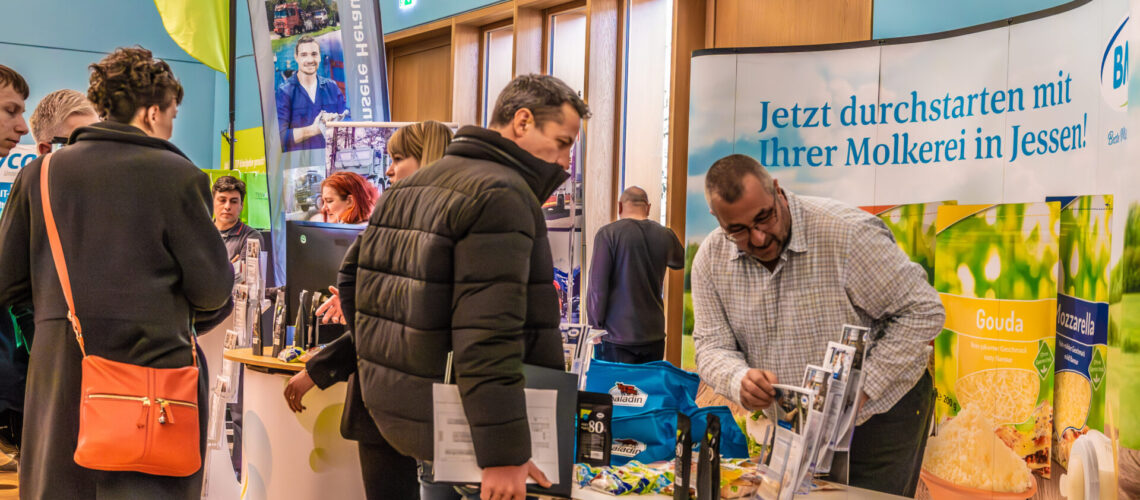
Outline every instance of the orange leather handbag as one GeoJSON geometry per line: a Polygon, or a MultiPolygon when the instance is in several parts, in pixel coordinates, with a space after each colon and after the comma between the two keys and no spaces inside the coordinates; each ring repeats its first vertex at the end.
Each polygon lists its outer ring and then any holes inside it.
{"type": "Polygon", "coordinates": [[[51,153],[44,157],[40,179],[42,206],[53,258],[69,310],[68,317],[82,353],[82,389],[78,443],[74,456],[75,463],[85,468],[109,471],[133,471],[156,475],[185,477],[196,473],[201,467],[199,416],[197,407],[199,374],[196,343],[193,332],[190,332],[193,366],[169,369],[152,368],[114,361],[86,353],[81,325],[75,311],[71,287],[57,228],[51,207],[48,184],[51,153]]]}

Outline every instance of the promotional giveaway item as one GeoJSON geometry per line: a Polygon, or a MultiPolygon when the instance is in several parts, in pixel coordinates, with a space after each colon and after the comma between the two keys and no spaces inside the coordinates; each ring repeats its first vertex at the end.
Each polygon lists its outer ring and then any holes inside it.
{"type": "Polygon", "coordinates": [[[1060,273],[1058,280],[1056,338],[1056,363],[1054,401],[1053,458],[1067,468],[1071,448],[1076,439],[1091,430],[1104,431],[1107,382],[1109,303],[1109,264],[1111,244],[1112,195],[1048,198],[1061,203],[1059,253],[1060,273]]]}
{"type": "Polygon", "coordinates": [[[714,499],[720,497],[720,460],[721,426],[719,417],[714,414],[709,414],[706,421],[705,430],[702,434],[702,438],[698,460],[697,471],[697,499],[714,499]]]}
{"type": "Polygon", "coordinates": [[[706,421],[713,416],[717,417],[722,424],[720,428],[720,443],[718,453],[725,458],[732,458],[745,459],[749,458],[747,440],[743,431],[736,423],[731,411],[727,406],[712,406],[699,408],[688,415],[691,422],[692,436],[700,436],[704,434],[706,421]]]}
{"type": "Polygon", "coordinates": [[[649,463],[674,458],[675,453],[677,417],[675,409],[656,409],[646,412],[612,418],[613,438],[610,464],[616,466],[635,460],[642,463],[649,463]]]}
{"type": "Polygon", "coordinates": [[[674,472],[675,478],[673,500],[689,500],[691,488],[693,435],[691,423],[691,419],[683,413],[677,412],[677,433],[674,466],[674,472]]]}
{"type": "Polygon", "coordinates": [[[286,334],[287,322],[286,317],[287,313],[285,291],[283,287],[277,290],[274,306],[274,321],[272,331],[272,347],[271,354],[274,358],[279,355],[284,346],[286,334]]]}
{"type": "Polygon", "coordinates": [[[42,163],[40,182],[42,207],[53,259],[68,307],[68,317],[83,356],[81,381],[82,397],[80,405],[79,434],[74,459],[77,464],[85,468],[110,471],[132,471],[165,476],[189,476],[201,469],[202,461],[199,447],[198,402],[198,360],[196,342],[193,332],[188,329],[193,365],[181,368],[159,369],[112,361],[86,352],[81,324],[75,310],[68,271],[50,201],[49,179],[50,153],[42,163]]]}
{"type": "Polygon", "coordinates": [[[939,291],[946,311],[946,322],[935,342],[936,421],[940,426],[964,408],[973,407],[996,422],[1000,439],[1037,473],[1049,477],[1051,440],[1053,427],[1054,342],[1056,334],[1059,203],[1047,203],[953,206],[939,208],[934,287],[939,291]]]}
{"type": "Polygon", "coordinates": [[[578,396],[578,423],[576,463],[583,463],[596,466],[605,466],[610,464],[612,433],[612,397],[608,394],[579,391],[578,396]]]}
{"type": "Polygon", "coordinates": [[[696,374],[678,369],[667,362],[661,361],[638,365],[615,363],[596,359],[591,362],[586,381],[586,391],[607,393],[613,396],[615,418],[649,412],[660,409],[684,412],[689,415],[696,408],[695,399],[700,380],[696,374]]]}

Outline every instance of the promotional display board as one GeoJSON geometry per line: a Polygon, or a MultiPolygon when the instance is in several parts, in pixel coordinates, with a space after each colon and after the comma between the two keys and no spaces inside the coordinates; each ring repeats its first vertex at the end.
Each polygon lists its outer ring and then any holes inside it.
{"type": "MultiPolygon", "coordinates": [[[[719,226],[704,198],[704,176],[715,160],[734,153],[757,158],[788,193],[833,198],[883,216],[904,251],[924,268],[942,293],[949,323],[939,341],[937,425],[945,425],[961,408],[963,399],[990,405],[987,417],[1002,425],[1001,441],[1039,474],[1048,475],[1054,411],[1054,372],[1065,371],[1056,343],[1058,311],[1060,259],[1107,266],[1111,324],[1108,331],[1106,428],[1115,412],[1122,444],[1140,445],[1140,426],[1123,417],[1136,399],[1122,395],[1139,387],[1140,331],[1140,298],[1129,308],[1131,294],[1140,294],[1140,280],[1129,281],[1130,269],[1140,268],[1131,245],[1140,245],[1140,178],[1127,168],[1129,112],[1129,2],[1125,0],[1076,1],[1006,22],[922,37],[825,46],[706,50],[695,52],[692,63],[685,254],[691,259],[708,234],[719,226]],[[1129,217],[1101,220],[1105,233],[1125,234],[1111,241],[1111,262],[1095,251],[1076,251],[1062,243],[1060,204],[1045,204],[1047,196],[1109,194],[1129,207],[1129,217]],[[937,244],[923,248],[924,232],[925,217],[897,209],[899,205],[939,215],[937,244]],[[1134,231],[1122,230],[1124,220],[1136,218],[1134,231]],[[1119,408],[1114,410],[1113,379],[1117,380],[1119,408]],[[982,350],[972,354],[962,350],[963,341],[982,350]],[[936,206],[940,200],[955,200],[963,206],[936,206]]],[[[685,334],[692,334],[691,298],[686,275],[685,334]]],[[[691,337],[686,337],[684,360],[692,370],[691,337]]]]}
{"type": "Polygon", "coordinates": [[[18,144],[11,149],[8,155],[0,158],[0,213],[2,211],[17,175],[22,168],[36,158],[35,146],[29,145],[18,144]]]}
{"type": "MultiPolygon", "coordinates": [[[[319,198],[319,183],[330,173],[325,146],[333,133],[328,123],[348,120],[385,122],[389,117],[386,70],[380,18],[376,3],[353,0],[315,0],[308,2],[289,0],[249,0],[255,58],[261,97],[271,216],[274,228],[282,228],[288,213],[296,217],[309,211],[314,185],[319,198]]],[[[275,276],[284,277],[285,251],[284,231],[273,231],[275,276]]]]}

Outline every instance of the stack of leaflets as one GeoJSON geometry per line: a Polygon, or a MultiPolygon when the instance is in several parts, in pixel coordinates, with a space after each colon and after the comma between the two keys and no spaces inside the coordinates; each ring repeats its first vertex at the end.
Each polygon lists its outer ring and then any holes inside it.
{"type": "Polygon", "coordinates": [[[594,345],[600,342],[599,338],[607,333],[603,330],[598,330],[584,324],[564,324],[560,324],[564,350],[564,358],[566,366],[566,371],[579,375],[580,381],[580,387],[584,387],[584,378],[594,353],[594,345]]]}
{"type": "Polygon", "coordinates": [[[834,451],[848,451],[856,419],[858,396],[862,383],[862,364],[870,331],[866,328],[844,324],[840,342],[829,342],[821,365],[807,365],[801,386],[774,384],[776,399],[766,414],[775,423],[774,430],[764,443],[767,454],[761,458],[763,482],[755,497],[765,500],[789,500],[798,492],[810,492],[812,475],[830,472],[834,451]]]}

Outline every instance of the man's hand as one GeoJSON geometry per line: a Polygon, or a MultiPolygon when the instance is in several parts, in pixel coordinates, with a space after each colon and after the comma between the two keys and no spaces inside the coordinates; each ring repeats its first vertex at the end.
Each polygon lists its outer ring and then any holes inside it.
{"type": "Polygon", "coordinates": [[[300,412],[306,409],[301,403],[303,396],[316,385],[308,374],[306,370],[302,370],[291,378],[284,391],[284,396],[290,409],[295,412],[300,412]]]}
{"type": "Polygon", "coordinates": [[[531,460],[525,464],[517,466],[488,467],[482,470],[481,500],[524,500],[526,496],[526,481],[528,476],[534,478],[542,488],[548,488],[552,484],[531,460]]]}
{"type": "Polygon", "coordinates": [[[339,290],[335,287],[331,286],[327,288],[333,295],[319,306],[315,313],[321,318],[321,324],[328,324],[332,323],[341,324],[346,324],[346,320],[340,306],[339,290]]]}
{"type": "Polygon", "coordinates": [[[750,369],[745,375],[741,382],[740,395],[741,402],[745,408],[753,411],[766,409],[774,400],[776,392],[772,385],[778,383],[776,375],[770,371],[758,369],[750,369]]]}
{"type": "Polygon", "coordinates": [[[859,397],[856,408],[856,415],[858,415],[864,405],[869,399],[868,395],[864,392],[861,391],[859,397]]]}

